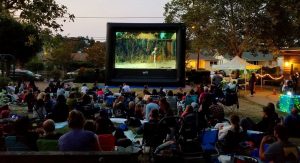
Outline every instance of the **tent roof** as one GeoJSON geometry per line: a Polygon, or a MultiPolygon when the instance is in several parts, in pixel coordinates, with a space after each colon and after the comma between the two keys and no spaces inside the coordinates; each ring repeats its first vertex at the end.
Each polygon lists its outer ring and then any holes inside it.
{"type": "Polygon", "coordinates": [[[214,65],[213,64],[212,69],[229,69],[233,70],[237,69],[242,70],[248,69],[252,70],[259,69],[262,67],[260,66],[251,64],[242,59],[238,56],[235,56],[232,60],[226,63],[219,65],[214,65]]]}

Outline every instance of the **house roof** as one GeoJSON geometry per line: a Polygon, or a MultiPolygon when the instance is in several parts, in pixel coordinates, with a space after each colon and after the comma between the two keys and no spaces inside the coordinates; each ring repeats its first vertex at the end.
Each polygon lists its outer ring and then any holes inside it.
{"type": "Polygon", "coordinates": [[[71,54],[74,61],[87,61],[87,57],[88,57],[87,53],[73,53],[71,54]]]}
{"type": "Polygon", "coordinates": [[[242,57],[244,59],[247,61],[270,61],[274,60],[274,59],[273,55],[268,53],[269,54],[265,54],[260,52],[253,53],[249,52],[243,52],[242,57]]]}
{"type": "Polygon", "coordinates": [[[281,55],[286,56],[284,55],[296,56],[300,56],[300,48],[288,48],[286,49],[281,49],[280,51],[281,55]]]}
{"type": "MultiPolygon", "coordinates": [[[[199,60],[213,61],[217,61],[217,59],[212,56],[205,55],[199,54],[199,60]]],[[[197,60],[198,58],[198,57],[197,53],[190,53],[189,59],[193,60],[197,60]]]]}

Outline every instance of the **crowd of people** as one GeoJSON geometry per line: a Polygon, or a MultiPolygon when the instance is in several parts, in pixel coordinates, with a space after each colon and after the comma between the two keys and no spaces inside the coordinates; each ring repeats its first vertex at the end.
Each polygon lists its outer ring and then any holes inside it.
{"type": "MultiPolygon", "coordinates": [[[[138,94],[132,90],[128,84],[124,83],[116,93],[110,90],[108,86],[99,86],[96,82],[91,88],[84,84],[79,88],[75,88],[70,84],[57,82],[56,84],[50,82],[46,90],[41,90],[32,83],[19,82],[16,87],[10,86],[12,100],[27,104],[29,114],[33,114],[33,118],[23,117],[14,118],[12,123],[2,124],[1,134],[5,142],[4,150],[11,150],[15,146],[22,144],[22,150],[39,150],[37,141],[42,140],[56,140],[59,151],[115,151],[115,146],[124,147],[132,146],[139,147],[150,147],[150,152],[154,155],[169,153],[175,155],[182,152],[190,152],[194,150],[206,151],[198,148],[201,143],[199,136],[208,129],[219,130],[216,141],[217,151],[226,154],[250,154],[246,152],[258,147],[260,159],[277,162],[284,160],[298,160],[299,154],[295,155],[288,151],[298,150],[288,140],[288,136],[300,137],[300,116],[296,107],[292,110],[291,114],[285,117],[279,117],[275,109],[275,105],[271,103],[262,108],[262,118],[257,124],[249,118],[236,115],[225,117],[225,108],[220,99],[238,90],[235,86],[229,85],[225,92],[215,85],[200,85],[187,91],[181,88],[177,90],[167,90],[162,87],[158,90],[144,86],[142,94],[138,94]],[[55,123],[68,122],[69,131],[65,133],[57,133],[55,129],[55,123]],[[130,139],[124,134],[129,128],[133,130],[143,138],[141,142],[130,139]],[[250,137],[247,131],[259,131],[266,136],[258,140],[250,137]],[[119,118],[126,119],[125,124],[120,125],[112,122],[111,118],[119,118]],[[264,148],[265,144],[270,144],[268,148],[264,148]],[[113,103],[107,102],[113,98],[113,103]]],[[[1,119],[12,119],[8,110],[1,110],[1,119]]]]}

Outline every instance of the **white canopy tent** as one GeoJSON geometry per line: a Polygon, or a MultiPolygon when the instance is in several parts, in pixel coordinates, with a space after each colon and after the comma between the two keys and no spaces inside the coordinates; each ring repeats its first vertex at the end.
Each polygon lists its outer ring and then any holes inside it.
{"type": "MultiPolygon", "coordinates": [[[[235,56],[232,60],[226,63],[219,65],[213,65],[212,68],[214,70],[244,70],[245,73],[243,74],[246,74],[246,70],[257,70],[261,68],[263,66],[251,64],[247,62],[243,59],[238,56],[235,56]]],[[[245,85],[246,83],[246,75],[245,77],[245,85]]],[[[262,81],[261,83],[261,88],[262,86],[262,81]]]]}
{"type": "Polygon", "coordinates": [[[214,65],[213,64],[212,69],[219,70],[223,70],[227,69],[232,70],[256,70],[261,68],[261,66],[251,64],[247,62],[238,56],[235,56],[232,60],[226,63],[219,65],[214,65]]]}

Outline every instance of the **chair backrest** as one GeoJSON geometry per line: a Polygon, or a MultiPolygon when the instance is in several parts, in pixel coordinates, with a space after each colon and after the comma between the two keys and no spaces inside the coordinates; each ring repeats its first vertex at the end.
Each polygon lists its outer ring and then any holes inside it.
{"type": "Polygon", "coordinates": [[[30,149],[29,147],[22,142],[17,140],[17,137],[15,136],[8,136],[5,138],[5,142],[6,150],[9,151],[29,151],[30,149]]]}
{"type": "Polygon", "coordinates": [[[159,123],[146,122],[145,124],[144,122],[144,128],[143,141],[144,145],[149,146],[155,147],[161,144],[166,136],[165,131],[163,131],[163,129],[160,125],[159,123]]]}
{"type": "Polygon", "coordinates": [[[185,139],[193,139],[197,137],[198,131],[197,123],[197,119],[195,114],[190,114],[186,115],[183,119],[183,121],[180,131],[180,135],[185,139]]]}
{"type": "Polygon", "coordinates": [[[58,140],[44,139],[38,139],[37,142],[37,146],[39,151],[57,151],[59,150],[58,145],[58,140]]]}
{"type": "Polygon", "coordinates": [[[111,134],[102,134],[98,135],[98,137],[100,146],[103,151],[114,151],[115,147],[115,141],[116,143],[115,137],[111,134]]]}
{"type": "Polygon", "coordinates": [[[218,130],[214,129],[210,129],[208,130],[203,130],[202,134],[200,136],[202,149],[205,151],[211,151],[216,150],[216,147],[215,146],[218,140],[218,130]]]}

